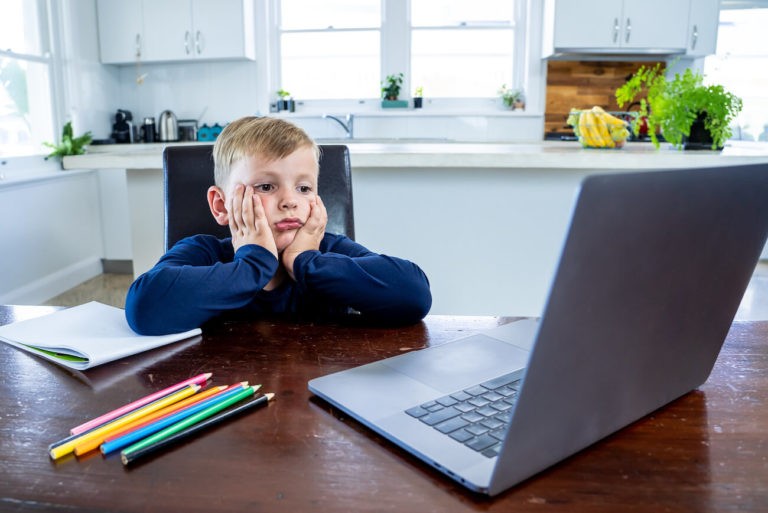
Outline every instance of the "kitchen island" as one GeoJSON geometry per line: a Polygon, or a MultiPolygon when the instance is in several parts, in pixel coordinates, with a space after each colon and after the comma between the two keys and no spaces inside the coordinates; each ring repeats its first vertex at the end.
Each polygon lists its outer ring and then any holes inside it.
{"type": "MultiPolygon", "coordinates": [[[[576,142],[552,142],[511,144],[378,142],[339,141],[350,146],[353,180],[356,239],[371,250],[414,260],[424,269],[430,279],[434,300],[432,314],[493,315],[539,315],[555,268],[579,183],[588,174],[612,172],[648,171],[676,168],[727,166],[768,161],[768,150],[761,145],[735,144],[720,152],[703,151],[683,152],[664,147],[657,151],[648,143],[629,143],[621,150],[582,149],[576,142]]],[[[150,268],[163,252],[162,144],[91,147],[89,154],[64,158],[64,169],[126,169],[135,276],[150,268]]]]}

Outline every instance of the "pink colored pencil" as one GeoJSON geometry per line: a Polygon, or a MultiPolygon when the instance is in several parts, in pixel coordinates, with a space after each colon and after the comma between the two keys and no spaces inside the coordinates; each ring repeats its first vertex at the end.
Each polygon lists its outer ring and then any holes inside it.
{"type": "Polygon", "coordinates": [[[72,435],[76,435],[94,428],[141,407],[191,384],[203,385],[212,375],[212,373],[204,373],[137,400],[100,416],[94,419],[73,428],[69,431],[72,435]]]}

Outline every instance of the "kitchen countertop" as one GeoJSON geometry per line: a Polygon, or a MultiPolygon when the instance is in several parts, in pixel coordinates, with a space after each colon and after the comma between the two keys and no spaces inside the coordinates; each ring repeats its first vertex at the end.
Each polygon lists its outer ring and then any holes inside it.
{"type": "MultiPolygon", "coordinates": [[[[319,141],[323,144],[347,144],[350,150],[352,168],[515,168],[538,169],[554,168],[561,169],[655,169],[727,165],[768,161],[768,143],[731,142],[722,152],[706,151],[679,151],[664,143],[658,151],[649,143],[627,143],[623,149],[584,149],[576,142],[546,141],[538,143],[510,143],[422,142],[371,140],[349,140],[319,141]]],[[[148,144],[90,146],[86,155],[64,157],[63,164],[65,169],[162,169],[162,150],[167,144],[148,144]]],[[[180,144],[201,144],[197,143],[175,143],[180,144]]]]}

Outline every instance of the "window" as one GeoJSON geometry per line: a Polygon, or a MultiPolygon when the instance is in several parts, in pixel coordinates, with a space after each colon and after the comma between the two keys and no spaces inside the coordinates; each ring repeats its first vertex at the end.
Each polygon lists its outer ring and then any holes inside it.
{"type": "Polygon", "coordinates": [[[15,156],[39,154],[44,152],[42,141],[53,141],[53,113],[50,75],[51,59],[46,49],[45,30],[40,29],[46,25],[45,14],[39,2],[26,0],[5,0],[3,4],[3,13],[0,17],[0,80],[0,156],[15,156]]]}
{"type": "Polygon", "coordinates": [[[326,0],[319,2],[312,0],[281,0],[281,78],[278,86],[300,99],[336,99],[377,97],[380,74],[380,42],[381,8],[379,0],[326,0]]]}
{"type": "Polygon", "coordinates": [[[419,86],[430,100],[451,99],[482,99],[484,104],[491,105],[488,99],[497,97],[499,88],[504,84],[510,87],[522,87],[521,73],[516,71],[516,66],[522,69],[522,35],[515,21],[523,18],[523,3],[512,0],[484,0],[480,3],[460,0],[275,0],[279,13],[279,64],[272,85],[275,91],[285,89],[300,101],[335,100],[361,103],[380,98],[381,82],[385,76],[402,72],[405,78],[400,99],[408,99],[419,86]]]}
{"type": "Polygon", "coordinates": [[[486,0],[482,2],[468,2],[464,0],[411,0],[411,74],[413,87],[423,87],[431,98],[446,97],[494,97],[502,84],[511,85],[513,81],[514,29],[514,2],[509,0],[486,0]]]}
{"type": "Polygon", "coordinates": [[[733,135],[733,139],[768,141],[768,63],[768,48],[763,44],[755,44],[764,39],[763,35],[768,21],[768,9],[723,9],[720,13],[720,22],[716,55],[706,57],[704,66],[705,82],[710,83],[718,83],[743,100],[743,108],[736,120],[736,126],[733,135]]]}

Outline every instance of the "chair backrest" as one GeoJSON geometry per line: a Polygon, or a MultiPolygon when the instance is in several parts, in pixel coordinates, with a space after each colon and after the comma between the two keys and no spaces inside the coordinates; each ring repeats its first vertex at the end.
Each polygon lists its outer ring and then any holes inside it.
{"type": "MultiPolygon", "coordinates": [[[[206,196],[208,188],[214,184],[214,165],[212,153],[213,145],[187,145],[183,146],[168,146],[163,151],[165,218],[164,242],[166,251],[182,238],[198,234],[210,234],[221,238],[230,237],[229,227],[216,224],[207,203],[206,196]]],[[[328,212],[327,232],[342,234],[354,239],[354,226],[350,161],[348,147],[341,145],[320,145],[321,152],[318,191],[322,198],[328,212]]]]}

